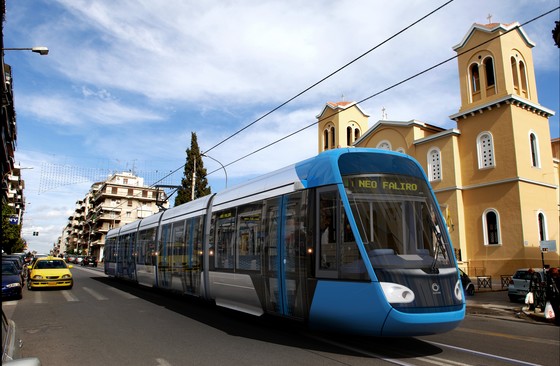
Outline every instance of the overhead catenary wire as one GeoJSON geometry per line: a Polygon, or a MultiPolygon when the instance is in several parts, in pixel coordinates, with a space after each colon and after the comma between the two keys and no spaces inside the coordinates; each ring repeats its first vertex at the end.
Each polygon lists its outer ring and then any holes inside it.
{"type": "Polygon", "coordinates": [[[206,153],[214,149],[237,135],[260,121],[271,114],[280,109],[294,100],[325,81],[341,71],[359,60],[375,50],[398,36],[443,8],[453,2],[455,0],[450,0],[436,8],[391,36],[362,54],[321,79],[303,90],[255,120],[203,152],[206,153]]]}
{"type": "MultiPolygon", "coordinates": [[[[503,33],[489,39],[442,61],[432,66],[425,69],[406,78],[356,102],[358,104],[365,102],[390,90],[422,75],[439,67],[457,58],[462,55],[471,51],[498,38],[535,21],[551,13],[560,9],[560,7],[556,7],[521,24],[503,33]]],[[[236,159],[224,165],[225,168],[247,158],[278,143],[291,137],[307,129],[316,125],[325,119],[320,119],[274,141],[236,159]]],[[[337,111],[327,117],[331,118],[341,112],[337,111]]],[[[212,174],[222,169],[217,169],[208,173],[207,175],[212,174]]]]}
{"type": "MultiPolygon", "coordinates": [[[[383,89],[356,102],[357,104],[365,102],[390,90],[437,68],[453,60],[462,55],[475,49],[496,39],[535,21],[551,13],[560,9],[560,7],[556,7],[529,20],[501,34],[499,34],[485,41],[431,66],[383,89]]],[[[451,0],[405,28],[401,31],[381,43],[321,80],[296,95],[243,128],[209,149],[203,151],[206,153],[211,150],[220,145],[282,107],[312,88],[349,65],[372,51],[420,21],[454,0],[451,0]]],[[[224,164],[219,168],[206,174],[210,175],[249,157],[318,124],[323,120],[320,119],[312,123],[282,137],[234,160],[228,163],[224,164]]],[[[184,168],[185,163],[148,187],[154,187],[160,182],[164,180],[178,171],[184,168]]],[[[341,112],[335,112],[327,117],[331,118],[341,112]]],[[[117,207],[124,205],[121,202],[117,207]]]]}
{"type": "MultiPolygon", "coordinates": [[[[449,0],[415,21],[400,30],[391,36],[334,71],[295,95],[242,128],[219,142],[203,152],[203,153],[207,153],[219,146],[260,121],[288,104],[294,100],[328,79],[367,55],[411,28],[448,5],[455,0],[449,0]]],[[[238,159],[223,166],[224,168],[235,163],[268,147],[312,126],[308,126],[255,151],[250,154],[238,159]]],[[[181,169],[183,170],[185,163],[162,178],[160,182],[175,173],[181,169]]],[[[217,169],[207,174],[209,175],[221,169],[217,169]]],[[[157,184],[159,181],[156,181],[153,185],[157,184]]]]}

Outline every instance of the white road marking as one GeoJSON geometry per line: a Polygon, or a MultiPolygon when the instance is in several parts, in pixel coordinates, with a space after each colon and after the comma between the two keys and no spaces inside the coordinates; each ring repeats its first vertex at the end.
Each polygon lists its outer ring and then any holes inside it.
{"type": "Polygon", "coordinates": [[[157,366],[171,366],[173,365],[164,359],[160,358],[156,358],[157,366]]]}
{"type": "Polygon", "coordinates": [[[85,287],[83,287],[83,289],[96,299],[101,301],[104,300],[108,300],[108,298],[93,290],[89,288],[85,287]]]}
{"type": "Polygon", "coordinates": [[[68,290],[64,290],[60,292],[62,293],[62,294],[68,302],[75,302],[80,300],[75,296],[75,295],[71,293],[72,292],[68,290]]]}

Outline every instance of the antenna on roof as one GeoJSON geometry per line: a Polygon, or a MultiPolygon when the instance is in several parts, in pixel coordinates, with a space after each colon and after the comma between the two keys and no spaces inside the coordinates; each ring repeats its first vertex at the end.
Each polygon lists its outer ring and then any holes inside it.
{"type": "Polygon", "coordinates": [[[344,99],[344,95],[342,92],[341,97],[341,101],[344,102],[345,100],[344,99]]]}
{"type": "Polygon", "coordinates": [[[491,14],[488,14],[487,18],[488,20],[488,24],[491,24],[492,16],[491,14]]]}
{"type": "Polygon", "coordinates": [[[386,109],[383,105],[382,110],[382,120],[387,120],[388,114],[387,116],[386,109]]]}

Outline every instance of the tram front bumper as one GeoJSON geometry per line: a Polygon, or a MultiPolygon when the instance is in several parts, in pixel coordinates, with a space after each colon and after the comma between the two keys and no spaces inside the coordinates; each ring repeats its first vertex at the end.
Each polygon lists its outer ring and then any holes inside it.
{"type": "Polygon", "coordinates": [[[465,317],[466,309],[466,305],[463,305],[462,310],[443,312],[437,314],[429,313],[406,313],[393,309],[390,311],[382,328],[381,335],[389,337],[396,336],[418,336],[444,333],[455,329],[465,317]]]}

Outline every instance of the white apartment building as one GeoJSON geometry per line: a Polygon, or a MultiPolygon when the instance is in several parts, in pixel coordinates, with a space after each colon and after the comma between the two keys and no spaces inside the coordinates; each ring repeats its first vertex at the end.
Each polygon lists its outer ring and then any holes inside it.
{"type": "Polygon", "coordinates": [[[92,185],[90,190],[84,198],[76,202],[76,208],[73,215],[69,217],[68,222],[60,238],[58,253],[90,254],[102,260],[106,234],[110,229],[128,224],[138,219],[144,218],[160,211],[160,207],[164,209],[169,207],[165,192],[160,189],[144,185],[144,179],[129,172],[114,173],[105,182],[97,182],[92,185]]]}

